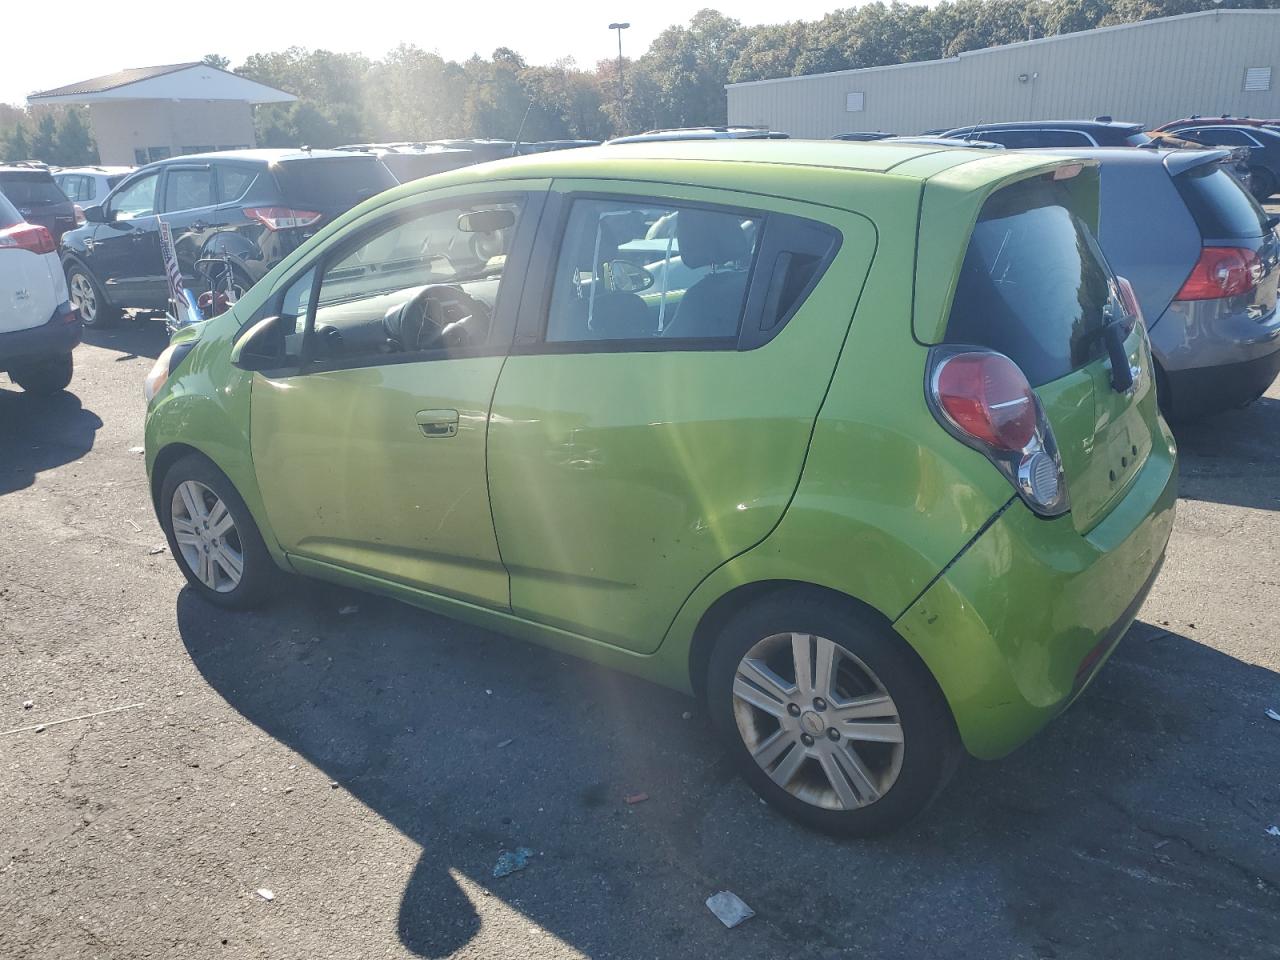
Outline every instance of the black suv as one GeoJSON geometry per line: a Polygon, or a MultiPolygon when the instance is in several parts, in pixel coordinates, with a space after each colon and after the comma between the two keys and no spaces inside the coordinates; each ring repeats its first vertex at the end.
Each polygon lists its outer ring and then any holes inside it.
{"type": "Polygon", "coordinates": [[[43,164],[21,163],[0,166],[0,192],[15,206],[25,221],[47,228],[56,244],[64,233],[73,229],[76,224],[74,204],[62,193],[49,170],[43,164]]]}
{"type": "Polygon", "coordinates": [[[197,291],[203,286],[196,265],[200,258],[230,256],[237,286],[245,290],[329,221],[362,201],[398,183],[389,170],[373,155],[331,151],[251,149],[176,157],[145,166],[117,185],[102,204],[85,209],[86,225],[63,235],[60,250],[72,299],[88,327],[106,326],[119,318],[124,307],[162,311],[168,308],[169,292],[160,244],[160,220],[169,223],[180,270],[188,286],[197,291]]]}
{"type": "Polygon", "coordinates": [[[1246,148],[1248,152],[1248,163],[1251,176],[1251,191],[1259,201],[1265,202],[1280,189],[1280,129],[1250,124],[1230,125],[1217,122],[1203,124],[1179,124],[1169,132],[1174,136],[1209,145],[1234,149],[1246,148]]]}
{"type": "Polygon", "coordinates": [[[1108,117],[1099,117],[1092,120],[1026,121],[980,124],[954,128],[940,134],[948,138],[970,138],[999,143],[1010,149],[1065,147],[1078,147],[1143,146],[1151,140],[1140,123],[1118,122],[1108,117]]]}

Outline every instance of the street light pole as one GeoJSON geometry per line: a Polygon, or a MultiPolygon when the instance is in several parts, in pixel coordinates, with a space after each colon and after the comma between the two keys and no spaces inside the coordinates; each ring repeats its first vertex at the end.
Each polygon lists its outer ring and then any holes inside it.
{"type": "MultiPolygon", "coordinates": [[[[614,22],[609,24],[608,29],[617,31],[618,47],[618,80],[619,122],[623,122],[625,110],[625,92],[624,71],[622,47],[622,31],[630,27],[630,22],[614,22]]],[[[628,132],[622,129],[621,133],[628,132]]]]}

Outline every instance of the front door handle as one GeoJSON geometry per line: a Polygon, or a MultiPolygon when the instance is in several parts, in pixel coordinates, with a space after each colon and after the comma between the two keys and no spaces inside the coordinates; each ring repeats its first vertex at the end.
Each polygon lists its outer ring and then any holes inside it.
{"type": "Polygon", "coordinates": [[[459,416],[458,411],[453,409],[420,410],[416,415],[416,421],[422,434],[426,438],[444,438],[456,436],[458,430],[459,416]]]}

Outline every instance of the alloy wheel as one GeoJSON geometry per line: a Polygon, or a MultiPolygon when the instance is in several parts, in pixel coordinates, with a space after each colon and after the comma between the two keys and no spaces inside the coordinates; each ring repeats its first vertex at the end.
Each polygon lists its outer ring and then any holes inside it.
{"type": "Polygon", "coordinates": [[[176,486],[171,505],[171,517],[174,536],[185,563],[200,582],[216,593],[229,593],[241,583],[244,567],[244,549],[233,518],[224,502],[210,488],[195,480],[188,480],[176,486]]]}
{"type": "Polygon", "coordinates": [[[733,711],[740,737],[756,762],[777,785],[804,802],[829,810],[851,810],[865,807],[881,798],[897,781],[903,758],[903,730],[895,703],[873,671],[861,660],[828,638],[804,633],[779,633],[758,641],[740,661],[733,682],[733,711]]]}
{"type": "Polygon", "coordinates": [[[81,317],[86,323],[92,325],[96,319],[98,308],[96,297],[91,281],[82,273],[77,271],[71,274],[69,286],[70,301],[77,307],[81,317]]]}

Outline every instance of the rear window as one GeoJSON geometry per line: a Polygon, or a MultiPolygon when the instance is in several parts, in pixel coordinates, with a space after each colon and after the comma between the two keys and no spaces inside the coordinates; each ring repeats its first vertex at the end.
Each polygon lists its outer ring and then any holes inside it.
{"type": "Polygon", "coordinates": [[[398,183],[389,170],[374,157],[351,157],[301,159],[280,163],[273,170],[285,203],[296,209],[313,210],[332,214],[344,211],[398,183]]]}
{"type": "Polygon", "coordinates": [[[3,194],[0,194],[0,229],[5,229],[20,223],[23,219],[14,206],[3,194]]]}
{"type": "Polygon", "coordinates": [[[1267,215],[1246,189],[1220,164],[1208,164],[1188,171],[1174,178],[1174,182],[1200,230],[1203,239],[1220,240],[1243,239],[1257,239],[1267,232],[1267,215]]]}
{"type": "Polygon", "coordinates": [[[1153,138],[1144,132],[1139,131],[1131,134],[1125,137],[1124,141],[1128,146],[1139,147],[1147,144],[1153,142],[1153,138]]]}
{"type": "Polygon", "coordinates": [[[0,189],[16,206],[42,206],[67,203],[67,198],[59,188],[49,173],[40,171],[0,172],[0,189]]]}
{"type": "Polygon", "coordinates": [[[947,328],[947,341],[986,347],[1007,355],[1022,369],[1033,387],[1063,377],[1101,355],[1100,331],[1105,322],[1104,311],[1112,294],[1110,276],[1097,244],[1087,226],[1067,207],[1065,186],[1037,179],[998,191],[985,203],[972,235],[961,270],[947,328]]]}

